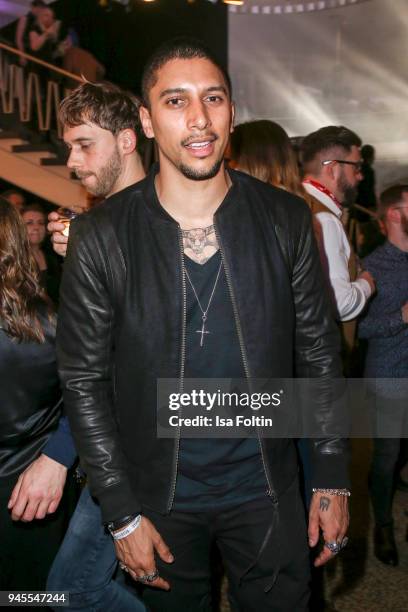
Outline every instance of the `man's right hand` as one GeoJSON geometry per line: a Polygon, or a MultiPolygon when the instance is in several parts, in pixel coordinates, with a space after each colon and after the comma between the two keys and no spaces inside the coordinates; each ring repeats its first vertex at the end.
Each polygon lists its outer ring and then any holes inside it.
{"type": "Polygon", "coordinates": [[[65,225],[59,221],[60,217],[57,212],[51,212],[48,216],[49,222],[47,228],[51,234],[51,240],[53,244],[53,248],[56,253],[64,258],[66,256],[68,237],[63,235],[62,233],[65,229],[65,225]]]}
{"type": "Polygon", "coordinates": [[[402,307],[402,318],[404,322],[404,323],[408,324],[408,302],[406,302],[402,307]]]}
{"type": "Polygon", "coordinates": [[[371,290],[372,295],[376,290],[375,281],[372,275],[368,271],[364,271],[359,274],[358,279],[363,279],[365,280],[369,283],[371,290]]]}
{"type": "MultiPolygon", "coordinates": [[[[123,539],[114,541],[117,556],[120,562],[125,565],[129,573],[135,580],[148,574],[152,574],[156,572],[155,551],[165,563],[172,563],[174,558],[165,542],[149,519],[142,517],[139,527],[135,529],[132,533],[123,539]]],[[[148,583],[149,586],[167,590],[171,589],[169,583],[159,576],[154,581],[148,583]]]]}

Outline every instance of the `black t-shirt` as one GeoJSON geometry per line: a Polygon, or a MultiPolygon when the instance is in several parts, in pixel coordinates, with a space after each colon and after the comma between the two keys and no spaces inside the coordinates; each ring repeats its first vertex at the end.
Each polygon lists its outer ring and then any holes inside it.
{"type": "MultiPolygon", "coordinates": [[[[189,439],[185,438],[180,441],[179,466],[177,480],[174,508],[180,511],[205,511],[214,507],[225,508],[261,498],[266,494],[267,484],[262,462],[259,443],[256,438],[240,439],[189,439]]],[[[222,266],[215,292],[207,314],[206,329],[202,347],[200,345],[202,322],[202,314],[190,284],[187,279],[187,321],[185,378],[245,378],[242,358],[231,300],[223,266],[222,266]]],[[[206,264],[200,265],[185,256],[185,266],[202,306],[206,310],[222,259],[218,251],[206,264]]]]}

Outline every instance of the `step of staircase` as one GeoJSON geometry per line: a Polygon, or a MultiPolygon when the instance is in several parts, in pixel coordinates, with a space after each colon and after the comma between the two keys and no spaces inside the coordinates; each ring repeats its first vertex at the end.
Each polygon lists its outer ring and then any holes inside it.
{"type": "Polygon", "coordinates": [[[36,144],[28,143],[21,144],[13,145],[12,150],[15,153],[20,153],[43,152],[53,152],[53,146],[47,143],[40,143],[36,144]]]}
{"type": "Polygon", "coordinates": [[[15,136],[0,131],[0,177],[7,181],[44,199],[59,206],[68,206],[73,204],[86,205],[86,192],[78,180],[72,180],[72,172],[64,165],[55,165],[57,160],[63,162],[47,148],[34,146],[20,138],[5,136],[15,136]]]}
{"type": "Polygon", "coordinates": [[[51,156],[53,157],[42,157],[40,160],[40,164],[44,166],[65,166],[67,159],[67,157],[55,156],[51,156]]]}
{"type": "Polygon", "coordinates": [[[18,133],[14,131],[9,131],[5,130],[1,131],[0,129],[0,140],[20,139],[18,133]]]}

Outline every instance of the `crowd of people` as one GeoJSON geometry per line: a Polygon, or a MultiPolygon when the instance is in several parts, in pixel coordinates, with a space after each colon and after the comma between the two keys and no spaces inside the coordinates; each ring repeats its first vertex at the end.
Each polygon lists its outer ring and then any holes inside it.
{"type": "Polygon", "coordinates": [[[308,610],[311,575],[348,545],[349,441],[333,432],[340,407],[329,402],[325,393],[315,399],[312,412],[322,434],[313,439],[296,440],[269,437],[261,430],[246,438],[158,438],[156,428],[157,381],[177,378],[182,392],[185,379],[236,379],[319,378],[329,382],[356,373],[355,357],[358,338],[367,342],[364,376],[381,382],[371,388],[376,427],[370,485],[375,522],[375,554],[385,565],[399,564],[391,511],[396,476],[402,464],[400,442],[407,432],[408,314],[408,185],[395,185],[381,193],[375,208],[383,244],[359,262],[341,218],[355,202],[372,212],[374,203],[357,196],[365,165],[373,161],[358,135],[344,126],[326,126],[304,137],[298,155],[283,127],[269,120],[252,121],[234,127],[229,75],[205,47],[195,40],[177,39],[164,44],[148,61],[142,78],[142,100],[110,84],[85,82],[64,99],[59,112],[69,153],[67,165],[99,203],[66,227],[58,211],[50,213],[48,226],[55,252],[65,260],[59,293],[60,268],[43,248],[46,232],[45,212],[37,203],[26,205],[15,191],[3,194],[0,204],[0,341],[2,377],[7,381],[1,425],[0,586],[2,590],[28,589],[70,592],[69,609],[124,611],[211,610],[211,545],[217,543],[228,579],[231,609],[283,611],[308,610]],[[156,144],[159,163],[145,169],[137,147],[141,130],[156,144]],[[73,472],[78,462],[86,484],[79,493],[73,472]]]}

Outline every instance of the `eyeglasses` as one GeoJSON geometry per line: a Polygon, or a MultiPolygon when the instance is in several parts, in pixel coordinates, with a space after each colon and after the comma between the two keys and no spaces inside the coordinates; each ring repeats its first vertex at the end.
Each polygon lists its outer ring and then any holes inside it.
{"type": "Polygon", "coordinates": [[[325,160],[320,163],[324,166],[328,165],[332,163],[337,163],[341,164],[352,165],[354,168],[356,173],[360,173],[362,169],[362,162],[359,162],[347,160],[339,160],[336,159],[332,160],[325,160]]]}

